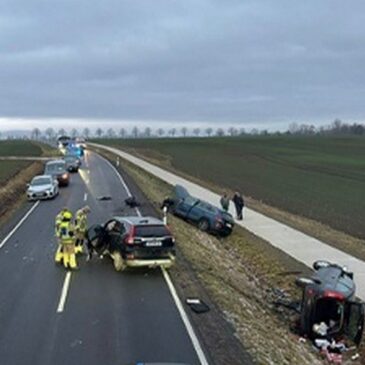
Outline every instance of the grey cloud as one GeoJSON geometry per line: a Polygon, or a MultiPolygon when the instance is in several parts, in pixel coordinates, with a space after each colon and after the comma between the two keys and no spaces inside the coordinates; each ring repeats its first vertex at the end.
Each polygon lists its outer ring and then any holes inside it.
{"type": "Polygon", "coordinates": [[[289,0],[241,1],[176,0],[112,1],[56,1],[15,0],[2,2],[0,21],[0,117],[40,117],[132,119],[186,121],[202,120],[210,122],[249,122],[267,120],[274,124],[284,120],[321,120],[337,118],[361,119],[364,115],[365,74],[361,70],[365,60],[365,3],[358,1],[347,3],[336,0],[294,2],[289,0]]]}

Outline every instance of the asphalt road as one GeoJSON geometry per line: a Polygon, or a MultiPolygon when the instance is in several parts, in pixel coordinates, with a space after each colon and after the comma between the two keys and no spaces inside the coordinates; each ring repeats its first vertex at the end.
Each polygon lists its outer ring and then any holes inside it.
{"type": "Polygon", "coordinates": [[[60,196],[53,200],[40,203],[0,250],[0,365],[32,364],[41,365],[77,365],[124,365],[139,361],[160,362],[178,362],[190,364],[200,364],[195,350],[166,283],[160,271],[141,270],[125,273],[116,273],[109,258],[95,259],[86,264],[84,257],[79,259],[80,270],[71,274],[63,308],[60,302],[62,290],[65,282],[66,272],[62,267],[56,266],[53,259],[56,246],[54,235],[54,218],[63,206],[67,206],[74,211],[86,204],[91,208],[89,223],[103,222],[113,215],[136,215],[136,211],[129,208],[122,209],[127,194],[118,176],[108,163],[97,155],[87,152],[82,170],[77,174],[73,174],[70,186],[61,190],[60,196]],[[112,196],[111,201],[98,201],[100,196],[112,196]]]}

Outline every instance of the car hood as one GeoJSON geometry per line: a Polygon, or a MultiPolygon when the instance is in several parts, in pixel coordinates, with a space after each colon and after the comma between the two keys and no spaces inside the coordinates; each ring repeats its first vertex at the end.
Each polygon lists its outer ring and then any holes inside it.
{"type": "Polygon", "coordinates": [[[52,189],[52,185],[50,184],[45,184],[43,185],[31,186],[27,189],[30,191],[35,192],[41,192],[43,191],[52,189]]]}

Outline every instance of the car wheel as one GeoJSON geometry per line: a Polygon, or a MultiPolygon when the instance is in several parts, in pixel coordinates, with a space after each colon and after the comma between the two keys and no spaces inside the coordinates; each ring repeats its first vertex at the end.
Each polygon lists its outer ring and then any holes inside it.
{"type": "Polygon", "coordinates": [[[111,254],[111,258],[112,257],[115,270],[119,272],[125,270],[126,266],[125,262],[120,252],[116,251],[115,251],[111,254]]]}
{"type": "Polygon", "coordinates": [[[304,277],[300,277],[296,279],[295,282],[297,286],[303,288],[308,285],[312,285],[316,283],[315,282],[313,279],[304,277]]]}
{"type": "Polygon", "coordinates": [[[316,270],[320,269],[321,268],[325,268],[330,266],[331,264],[330,262],[323,260],[318,260],[313,263],[313,269],[316,270]]]}
{"type": "Polygon", "coordinates": [[[199,220],[198,224],[198,228],[202,231],[207,231],[209,228],[209,221],[207,219],[203,218],[199,220]]]}

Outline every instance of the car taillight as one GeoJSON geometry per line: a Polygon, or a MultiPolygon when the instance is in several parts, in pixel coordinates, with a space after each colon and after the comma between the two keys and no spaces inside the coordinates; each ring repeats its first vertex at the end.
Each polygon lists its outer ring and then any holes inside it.
{"type": "Polygon", "coordinates": [[[134,243],[135,227],[133,226],[129,235],[127,236],[126,241],[127,244],[134,244],[134,243]]]}
{"type": "Polygon", "coordinates": [[[335,291],[329,290],[325,290],[327,291],[324,291],[323,297],[328,298],[332,298],[340,300],[344,300],[345,298],[343,294],[335,291]]]}
{"type": "Polygon", "coordinates": [[[67,179],[68,178],[68,174],[66,173],[62,175],[63,180],[64,179],[67,179]]]}

